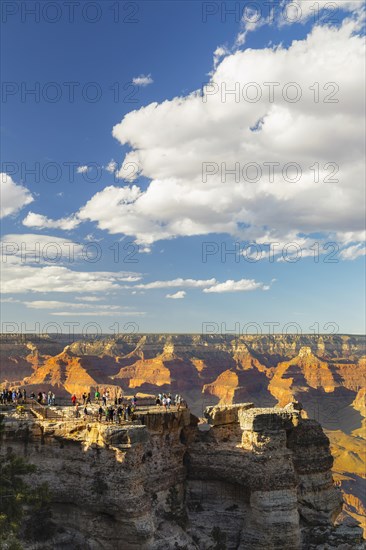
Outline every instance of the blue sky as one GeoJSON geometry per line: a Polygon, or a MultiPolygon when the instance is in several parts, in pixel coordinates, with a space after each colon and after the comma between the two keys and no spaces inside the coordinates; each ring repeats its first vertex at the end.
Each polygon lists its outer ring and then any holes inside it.
{"type": "Polygon", "coordinates": [[[249,3],[175,2],[120,2],[118,21],[113,20],[116,2],[97,3],[99,21],[92,23],[94,12],[90,2],[82,2],[72,23],[64,6],[53,24],[54,12],[40,13],[39,22],[23,10],[25,2],[11,3],[17,12],[2,12],[2,190],[4,207],[2,214],[3,330],[32,330],[35,326],[55,332],[49,323],[56,323],[64,333],[72,321],[78,333],[92,322],[105,331],[175,332],[230,331],[282,331],[362,333],[365,329],[364,288],[363,137],[363,64],[362,39],[364,15],[362,3],[339,0],[339,9],[334,15],[322,10],[315,23],[303,0],[296,3],[301,11],[293,24],[283,18],[286,2],[274,4],[273,22],[268,23],[268,9],[261,5],[261,17],[244,7],[249,3]],[[250,102],[244,93],[249,81],[262,93],[259,102],[250,102]],[[254,181],[250,166],[246,181],[243,170],[252,163],[261,169],[261,178],[254,181]],[[248,245],[253,242],[262,253],[262,260],[251,257],[248,245]],[[273,182],[266,181],[270,162],[277,162],[273,182]],[[302,169],[298,181],[291,180],[294,163],[302,169]],[[276,83],[274,101],[269,100],[268,82],[276,83]],[[240,97],[221,95],[237,85],[240,97]],[[231,5],[240,5],[236,15],[224,14],[231,5]],[[320,182],[314,181],[314,165],[320,165],[320,182]],[[191,94],[211,81],[203,96],[191,94]],[[314,83],[319,83],[320,102],[315,101],[314,83]],[[293,103],[291,94],[301,89],[301,99],[293,103]],[[34,88],[40,91],[37,99],[24,91],[34,88]],[[24,256],[24,251],[36,247],[37,253],[24,256]],[[224,254],[236,245],[236,255],[224,254]],[[128,178],[131,166],[137,177],[128,178]],[[55,251],[62,256],[50,262],[55,251]],[[282,169],[291,163],[289,174],[282,169]]]}

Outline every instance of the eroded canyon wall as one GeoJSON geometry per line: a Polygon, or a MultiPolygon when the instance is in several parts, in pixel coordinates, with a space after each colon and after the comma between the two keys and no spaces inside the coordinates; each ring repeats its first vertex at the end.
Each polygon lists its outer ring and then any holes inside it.
{"type": "Polygon", "coordinates": [[[317,422],[307,419],[295,404],[287,407],[259,409],[249,403],[233,406],[208,408],[206,414],[209,424],[204,431],[198,428],[198,419],[187,409],[171,412],[138,412],[133,424],[119,426],[81,420],[69,421],[48,421],[9,415],[6,419],[1,448],[3,453],[10,449],[37,465],[37,473],[30,476],[30,483],[46,481],[50,487],[55,533],[44,549],[147,549],[214,549],[220,541],[226,549],[301,550],[319,548],[362,549],[363,545],[360,528],[333,525],[342,508],[341,494],[333,484],[331,471],[332,461],[328,439],[317,422]]]}

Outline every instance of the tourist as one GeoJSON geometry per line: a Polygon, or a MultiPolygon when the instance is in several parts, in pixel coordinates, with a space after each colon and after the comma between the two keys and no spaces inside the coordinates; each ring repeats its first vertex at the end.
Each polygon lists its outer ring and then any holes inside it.
{"type": "Polygon", "coordinates": [[[164,406],[165,412],[167,409],[167,399],[164,393],[164,396],[162,400],[162,405],[164,406]]]}
{"type": "Polygon", "coordinates": [[[54,407],[55,404],[55,400],[56,398],[55,393],[52,392],[51,397],[51,402],[54,407]]]}
{"type": "Polygon", "coordinates": [[[48,406],[51,405],[52,401],[52,392],[50,391],[48,391],[47,398],[47,404],[48,406]]]}
{"type": "Polygon", "coordinates": [[[171,404],[171,399],[170,394],[169,394],[166,400],[166,407],[169,411],[171,404]]]}
{"type": "Polygon", "coordinates": [[[109,406],[107,410],[107,421],[109,422],[113,422],[113,414],[114,410],[112,406],[109,406]]]}
{"type": "Polygon", "coordinates": [[[105,406],[106,408],[107,402],[107,395],[104,391],[102,398],[103,406],[105,406]]]}
{"type": "Polygon", "coordinates": [[[74,393],[71,398],[72,404],[74,406],[75,406],[77,399],[76,395],[74,393]]]}
{"type": "Polygon", "coordinates": [[[80,403],[76,402],[75,407],[75,417],[78,418],[79,418],[79,404],[80,403]]]}
{"type": "Polygon", "coordinates": [[[128,421],[129,421],[131,413],[131,406],[128,404],[125,409],[125,420],[128,421]]]}
{"type": "Polygon", "coordinates": [[[104,412],[102,407],[100,404],[98,411],[98,417],[100,423],[102,421],[103,413],[104,412]]]}
{"type": "Polygon", "coordinates": [[[99,405],[100,394],[99,389],[98,391],[98,387],[95,392],[95,400],[99,405]]]}
{"type": "Polygon", "coordinates": [[[91,394],[89,391],[86,397],[86,405],[91,404],[91,394]]]}

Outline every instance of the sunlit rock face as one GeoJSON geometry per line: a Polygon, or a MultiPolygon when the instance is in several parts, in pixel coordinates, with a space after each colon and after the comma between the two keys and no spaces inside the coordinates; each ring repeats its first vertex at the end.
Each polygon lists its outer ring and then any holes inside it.
{"type": "Polygon", "coordinates": [[[105,335],[90,339],[75,335],[72,339],[66,335],[1,335],[0,366],[0,385],[9,388],[17,387],[26,388],[28,393],[53,390],[57,398],[69,399],[74,392],[79,396],[85,392],[108,388],[112,397],[122,390],[125,395],[155,395],[161,392],[181,393],[188,402],[192,412],[202,418],[207,406],[225,406],[237,403],[255,403],[256,407],[285,406],[289,401],[300,400],[309,418],[315,418],[322,424],[330,440],[334,458],[333,473],[342,489],[348,513],[363,523],[366,534],[365,511],[366,507],[365,474],[366,466],[364,449],[366,428],[365,422],[366,340],[364,336],[349,335],[285,334],[272,335],[188,334],[147,334],[105,335]]]}
{"type": "Polygon", "coordinates": [[[204,412],[210,429],[203,430],[188,409],[164,411],[155,408],[136,413],[132,423],[119,425],[78,420],[60,421],[42,421],[29,416],[23,419],[15,414],[7,414],[1,448],[4,453],[10,448],[38,466],[38,472],[28,477],[31,483],[47,481],[52,497],[52,513],[57,529],[50,540],[37,546],[40,550],[55,549],[155,550],[183,548],[209,550],[220,542],[228,549],[307,550],[311,548],[361,550],[363,546],[360,528],[347,522],[335,528],[334,523],[342,510],[342,498],[339,490],[334,486],[331,473],[332,459],[328,439],[317,421],[305,419],[301,404],[295,401],[282,408],[257,408],[251,403],[210,407],[204,412]]]}

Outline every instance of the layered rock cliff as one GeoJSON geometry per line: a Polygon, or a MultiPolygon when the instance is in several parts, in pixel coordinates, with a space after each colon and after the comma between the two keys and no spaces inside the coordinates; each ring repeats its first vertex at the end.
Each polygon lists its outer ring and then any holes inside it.
{"type": "Polygon", "coordinates": [[[317,421],[306,419],[298,403],[281,408],[256,408],[250,403],[231,406],[207,408],[205,412],[208,422],[204,431],[189,410],[162,412],[156,409],[136,413],[133,423],[119,425],[79,420],[42,420],[9,414],[6,419],[0,452],[10,449],[37,465],[37,473],[29,478],[30,483],[44,481],[48,483],[52,499],[51,507],[56,529],[52,538],[36,547],[29,543],[28,548],[71,550],[199,549],[206,550],[215,548],[265,550],[364,549],[360,529],[354,526],[333,524],[343,508],[341,494],[333,483],[331,471],[332,463],[328,440],[317,421]]]}
{"type": "Polygon", "coordinates": [[[85,392],[108,388],[112,397],[115,392],[149,394],[162,392],[183,393],[195,415],[202,416],[205,406],[218,404],[222,405],[248,401],[264,407],[283,405],[294,399],[301,401],[310,416],[320,421],[330,439],[335,459],[333,471],[342,488],[349,512],[366,526],[364,511],[366,507],[365,491],[361,490],[366,480],[366,464],[364,450],[366,435],[365,415],[366,341],[364,336],[340,335],[228,335],[222,334],[200,335],[138,334],[91,337],[61,335],[4,335],[0,336],[0,385],[8,387],[27,387],[28,393],[53,390],[57,397],[69,398],[74,391],[78,396],[85,392]]]}

